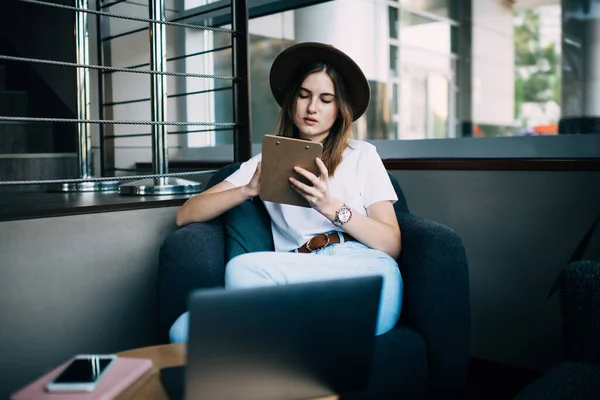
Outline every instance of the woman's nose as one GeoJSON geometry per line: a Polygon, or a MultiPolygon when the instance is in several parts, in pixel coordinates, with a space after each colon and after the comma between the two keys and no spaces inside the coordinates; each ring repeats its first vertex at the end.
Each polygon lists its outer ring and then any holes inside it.
{"type": "Polygon", "coordinates": [[[310,100],[307,106],[307,112],[312,113],[316,112],[316,104],[315,100],[310,100]]]}

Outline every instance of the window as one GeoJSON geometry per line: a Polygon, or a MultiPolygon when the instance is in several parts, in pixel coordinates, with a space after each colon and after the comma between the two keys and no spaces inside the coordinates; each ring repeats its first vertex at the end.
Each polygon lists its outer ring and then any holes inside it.
{"type": "MultiPolygon", "coordinates": [[[[250,20],[251,81],[253,142],[259,144],[264,134],[271,133],[280,110],[273,99],[268,84],[268,73],[272,62],[281,50],[293,43],[303,41],[320,41],[332,44],[351,55],[363,69],[371,86],[372,99],[366,114],[358,120],[355,127],[358,138],[369,140],[397,140],[440,139],[461,137],[534,136],[556,135],[560,129],[567,133],[600,132],[600,112],[594,108],[600,101],[600,91],[593,89],[597,42],[588,33],[600,24],[597,10],[586,10],[574,2],[568,18],[564,16],[559,3],[553,0],[536,1],[534,8],[524,6],[534,2],[521,2],[471,1],[470,6],[457,0],[334,0],[315,5],[285,11],[250,20]]],[[[230,122],[232,102],[230,91],[224,90],[214,94],[214,117],[216,122],[230,122]]],[[[223,51],[215,54],[214,73],[230,74],[230,53],[223,51]]],[[[233,141],[230,132],[218,132],[209,146],[230,145],[233,141]]],[[[215,47],[228,44],[216,33],[212,42],[215,47]]]]}
{"type": "Polygon", "coordinates": [[[394,0],[402,5],[401,6],[409,10],[428,13],[431,14],[446,18],[455,18],[457,13],[456,11],[457,1],[455,0],[394,0]]]}
{"type": "MultiPolygon", "coordinates": [[[[525,2],[517,3],[514,8],[506,7],[499,8],[493,18],[485,18],[484,10],[477,7],[474,2],[473,15],[474,21],[481,20],[487,23],[473,30],[473,77],[472,108],[473,137],[537,136],[558,135],[560,122],[569,112],[563,108],[564,97],[560,94],[566,86],[562,72],[570,68],[568,58],[561,73],[562,52],[565,46],[561,44],[561,6],[559,2],[551,1],[539,1],[533,6],[525,2]]],[[[578,81],[585,77],[578,75],[570,78],[578,81]]],[[[576,90],[580,91],[583,86],[578,84],[576,90]]],[[[592,51],[581,47],[577,50],[592,51]]]]}
{"type": "Polygon", "coordinates": [[[388,20],[389,28],[389,37],[394,39],[398,39],[399,37],[399,13],[398,8],[393,6],[389,6],[388,8],[388,12],[389,22],[388,20]]]}
{"type": "MultiPolygon", "coordinates": [[[[515,62],[514,73],[515,101],[514,110],[515,128],[510,133],[517,135],[521,134],[526,135],[557,134],[559,121],[561,116],[561,29],[560,25],[561,19],[560,5],[550,5],[532,9],[516,10],[513,21],[514,27],[514,42],[515,62]]],[[[567,65],[569,71],[571,66],[567,65]]]]}
{"type": "MultiPolygon", "coordinates": [[[[259,144],[264,134],[271,133],[277,121],[279,109],[270,92],[268,77],[271,64],[281,50],[293,43],[301,41],[320,41],[333,44],[353,57],[362,68],[370,83],[372,95],[371,103],[366,113],[355,126],[357,136],[362,139],[406,139],[404,138],[454,137],[454,127],[449,123],[454,97],[449,95],[455,85],[451,45],[457,24],[445,17],[453,14],[444,2],[388,3],[384,0],[336,0],[320,4],[253,19],[249,22],[250,38],[250,55],[253,143],[259,144]],[[410,71],[419,70],[419,76],[412,76],[410,71]],[[386,51],[379,43],[389,42],[386,51]],[[443,96],[443,100],[436,99],[437,94],[443,96]],[[385,31],[377,28],[387,26],[385,31]],[[379,4],[388,4],[384,9],[379,4]],[[389,66],[383,71],[382,65],[389,66]]],[[[232,113],[231,91],[224,90],[209,95],[214,103],[212,112],[215,122],[230,122],[232,113]]],[[[230,132],[202,132],[189,137],[188,147],[215,146],[234,143],[230,132]]],[[[231,70],[231,51],[225,50],[214,54],[214,69],[211,73],[228,75],[231,70]]],[[[230,44],[228,35],[212,34],[215,49],[230,44]]],[[[207,109],[205,105],[195,110],[207,109]]]]}
{"type": "MultiPolygon", "coordinates": [[[[390,35],[390,62],[393,52],[396,60],[395,68],[390,68],[389,85],[396,106],[390,108],[391,120],[395,122],[391,127],[390,139],[408,139],[447,138],[456,136],[455,115],[455,60],[457,56],[454,52],[458,26],[456,22],[440,16],[454,15],[451,11],[425,14],[414,10],[427,11],[424,2],[405,2],[396,6],[390,5],[388,9],[390,26],[398,24],[399,28],[398,36],[390,35]]],[[[438,12],[443,2],[438,1],[436,5],[438,12]]],[[[435,2],[428,2],[430,7],[435,2]]]]}
{"type": "Polygon", "coordinates": [[[447,22],[429,18],[414,14],[408,11],[402,12],[401,33],[401,43],[410,46],[416,47],[433,52],[444,53],[451,53],[451,45],[452,25],[448,24],[447,22]]]}

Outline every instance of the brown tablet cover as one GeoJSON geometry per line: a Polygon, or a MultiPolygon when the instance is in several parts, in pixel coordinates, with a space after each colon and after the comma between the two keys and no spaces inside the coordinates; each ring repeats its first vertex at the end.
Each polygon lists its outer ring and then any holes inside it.
{"type": "Polygon", "coordinates": [[[318,177],[320,173],[316,161],[316,157],[321,157],[323,148],[322,144],[306,140],[270,135],[264,135],[262,145],[262,153],[260,187],[260,198],[264,201],[269,201],[284,204],[306,207],[310,207],[309,203],[290,186],[289,177],[293,177],[307,184],[312,185],[306,178],[294,171],[293,167],[298,166],[310,171],[318,177]]]}
{"type": "Polygon", "coordinates": [[[69,393],[61,392],[47,392],[45,388],[48,383],[52,380],[68,365],[69,360],[12,395],[10,400],[109,400],[114,398],[152,368],[152,360],[140,358],[123,358],[119,357],[115,362],[115,364],[108,369],[96,388],[91,392],[73,392],[69,393]]]}

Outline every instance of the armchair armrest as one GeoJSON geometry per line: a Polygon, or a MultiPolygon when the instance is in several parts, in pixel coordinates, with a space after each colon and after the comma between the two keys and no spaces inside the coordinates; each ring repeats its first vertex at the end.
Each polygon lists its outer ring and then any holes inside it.
{"type": "Polygon", "coordinates": [[[470,311],[468,267],[465,249],[461,239],[453,230],[441,224],[406,213],[400,213],[398,219],[401,228],[403,244],[399,262],[404,282],[404,300],[402,321],[421,334],[426,345],[430,380],[429,385],[433,390],[451,391],[458,388],[465,382],[470,356],[470,311]]]}
{"type": "Polygon", "coordinates": [[[169,234],[161,247],[159,255],[158,288],[158,306],[159,340],[167,341],[170,327],[179,316],[187,310],[187,300],[190,291],[197,288],[208,287],[224,286],[225,254],[225,242],[222,222],[218,218],[208,222],[188,224],[169,234]]]}

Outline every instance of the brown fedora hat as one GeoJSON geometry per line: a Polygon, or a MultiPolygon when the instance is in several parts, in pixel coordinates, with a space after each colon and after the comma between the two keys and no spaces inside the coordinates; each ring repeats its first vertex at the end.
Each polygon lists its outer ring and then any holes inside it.
{"type": "Polygon", "coordinates": [[[344,81],[352,111],[354,122],[367,110],[370,98],[370,88],[367,80],[361,69],[352,58],[331,45],[315,42],[302,42],[289,47],[279,54],[273,63],[270,72],[270,84],[272,92],[278,104],[282,106],[287,91],[294,84],[294,80],[303,69],[314,63],[325,63],[337,71],[344,81]]]}

